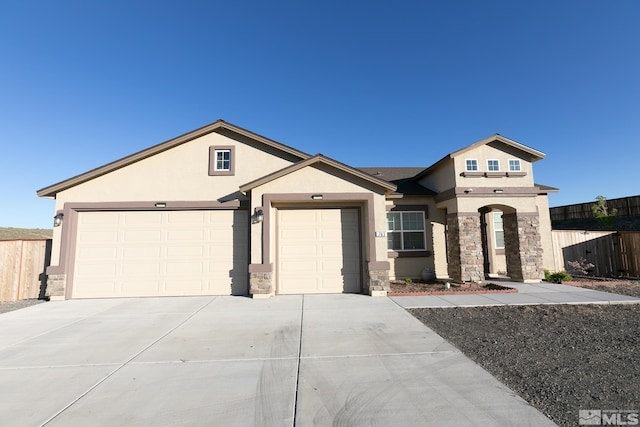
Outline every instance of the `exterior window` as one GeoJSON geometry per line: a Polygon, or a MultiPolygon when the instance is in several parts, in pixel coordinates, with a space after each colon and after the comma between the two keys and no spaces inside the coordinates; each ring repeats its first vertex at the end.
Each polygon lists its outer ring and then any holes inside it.
{"type": "Polygon", "coordinates": [[[509,171],[512,172],[520,172],[521,170],[521,163],[519,159],[510,159],[509,162],[509,171]]]}
{"type": "Polygon", "coordinates": [[[487,170],[491,172],[496,172],[500,171],[499,160],[488,160],[487,163],[488,168],[487,170]]]}
{"type": "Polygon", "coordinates": [[[215,150],[215,162],[214,171],[231,171],[231,150],[215,150]]]}
{"type": "Polygon", "coordinates": [[[504,238],[504,232],[502,214],[504,214],[500,211],[496,211],[498,212],[493,212],[493,223],[495,242],[495,249],[504,249],[505,245],[504,238]]]}
{"type": "Polygon", "coordinates": [[[235,151],[233,146],[218,146],[209,148],[209,175],[213,176],[218,175],[234,175],[234,167],[235,163],[234,152],[235,151]]]}
{"type": "Polygon", "coordinates": [[[395,251],[422,251],[426,249],[425,238],[425,227],[424,212],[420,211],[415,212],[411,211],[405,212],[391,212],[387,213],[387,221],[388,225],[387,230],[388,250],[395,251]]]}
{"type": "Polygon", "coordinates": [[[478,171],[478,161],[474,159],[467,159],[466,162],[466,171],[478,171]]]}

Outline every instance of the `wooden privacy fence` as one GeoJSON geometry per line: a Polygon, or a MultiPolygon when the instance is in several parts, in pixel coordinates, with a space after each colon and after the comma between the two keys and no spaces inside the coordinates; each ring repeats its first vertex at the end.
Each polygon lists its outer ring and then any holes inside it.
{"type": "Polygon", "coordinates": [[[577,261],[583,258],[595,265],[593,275],[604,277],[615,277],[619,276],[634,277],[640,277],[640,232],[627,232],[566,230],[553,230],[552,235],[555,264],[555,271],[571,271],[568,262],[577,261]]]}
{"type": "Polygon", "coordinates": [[[28,240],[0,240],[0,301],[15,301],[29,299],[43,298],[46,285],[45,269],[50,263],[51,239],[30,239],[28,240]]]}
{"type": "MultiPolygon", "coordinates": [[[[597,203],[595,202],[589,202],[577,204],[555,207],[550,207],[550,216],[552,221],[562,221],[574,219],[593,219],[593,214],[590,208],[597,203]]],[[[617,212],[616,216],[627,217],[640,216],[640,196],[634,196],[622,198],[606,200],[606,204],[609,210],[615,209],[617,212]]]]}

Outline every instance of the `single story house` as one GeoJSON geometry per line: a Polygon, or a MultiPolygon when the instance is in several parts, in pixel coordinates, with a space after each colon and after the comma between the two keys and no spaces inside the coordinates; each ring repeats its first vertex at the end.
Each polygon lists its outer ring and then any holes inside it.
{"type": "Polygon", "coordinates": [[[213,295],[249,295],[261,297],[283,294],[352,292],[384,296],[392,279],[420,278],[424,272],[459,282],[485,280],[489,274],[503,274],[519,282],[540,282],[544,268],[552,268],[551,231],[547,194],[558,189],[534,183],[532,165],[546,154],[496,134],[450,154],[426,168],[355,168],[320,154],[311,155],[221,120],[38,191],[37,196],[56,199],[56,207],[51,264],[48,268],[48,295],[53,299],[147,296],[213,295]]]}

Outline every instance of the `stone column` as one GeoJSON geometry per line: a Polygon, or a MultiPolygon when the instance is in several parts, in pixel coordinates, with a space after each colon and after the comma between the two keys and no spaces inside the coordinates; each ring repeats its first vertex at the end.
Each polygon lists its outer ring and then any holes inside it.
{"type": "Polygon", "coordinates": [[[47,286],[45,295],[51,300],[65,300],[66,284],[66,274],[48,274],[47,279],[47,286]]]}
{"type": "Polygon", "coordinates": [[[267,298],[273,294],[273,266],[270,264],[267,265],[263,264],[249,264],[249,271],[250,293],[253,298],[267,298]]]}
{"type": "Polygon", "coordinates": [[[461,282],[468,281],[473,281],[475,282],[484,280],[484,260],[482,249],[480,213],[455,213],[447,215],[447,230],[448,274],[453,280],[461,282]]]}
{"type": "Polygon", "coordinates": [[[365,280],[364,293],[373,296],[386,296],[390,289],[390,282],[389,277],[390,263],[385,261],[383,262],[368,262],[368,280],[365,280]]]}
{"type": "Polygon", "coordinates": [[[537,213],[513,213],[503,215],[503,223],[505,239],[505,252],[507,264],[507,273],[512,280],[524,282],[539,282],[543,276],[544,278],[542,248],[540,232],[539,217],[537,213]]]}

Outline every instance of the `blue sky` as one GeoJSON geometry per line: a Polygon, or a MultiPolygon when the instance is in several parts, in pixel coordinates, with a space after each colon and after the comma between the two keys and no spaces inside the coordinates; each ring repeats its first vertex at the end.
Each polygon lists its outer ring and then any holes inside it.
{"type": "Polygon", "coordinates": [[[496,132],[546,153],[548,157],[534,165],[535,181],[561,189],[550,197],[551,206],[591,201],[598,195],[614,198],[640,194],[637,166],[640,155],[640,2],[635,0],[597,1],[307,1],[223,1],[63,0],[54,1],[0,0],[0,177],[4,195],[0,211],[0,226],[51,228],[54,202],[36,197],[37,190],[194,129],[220,118],[311,154],[319,152],[353,166],[428,166],[447,154],[496,132]]]}

